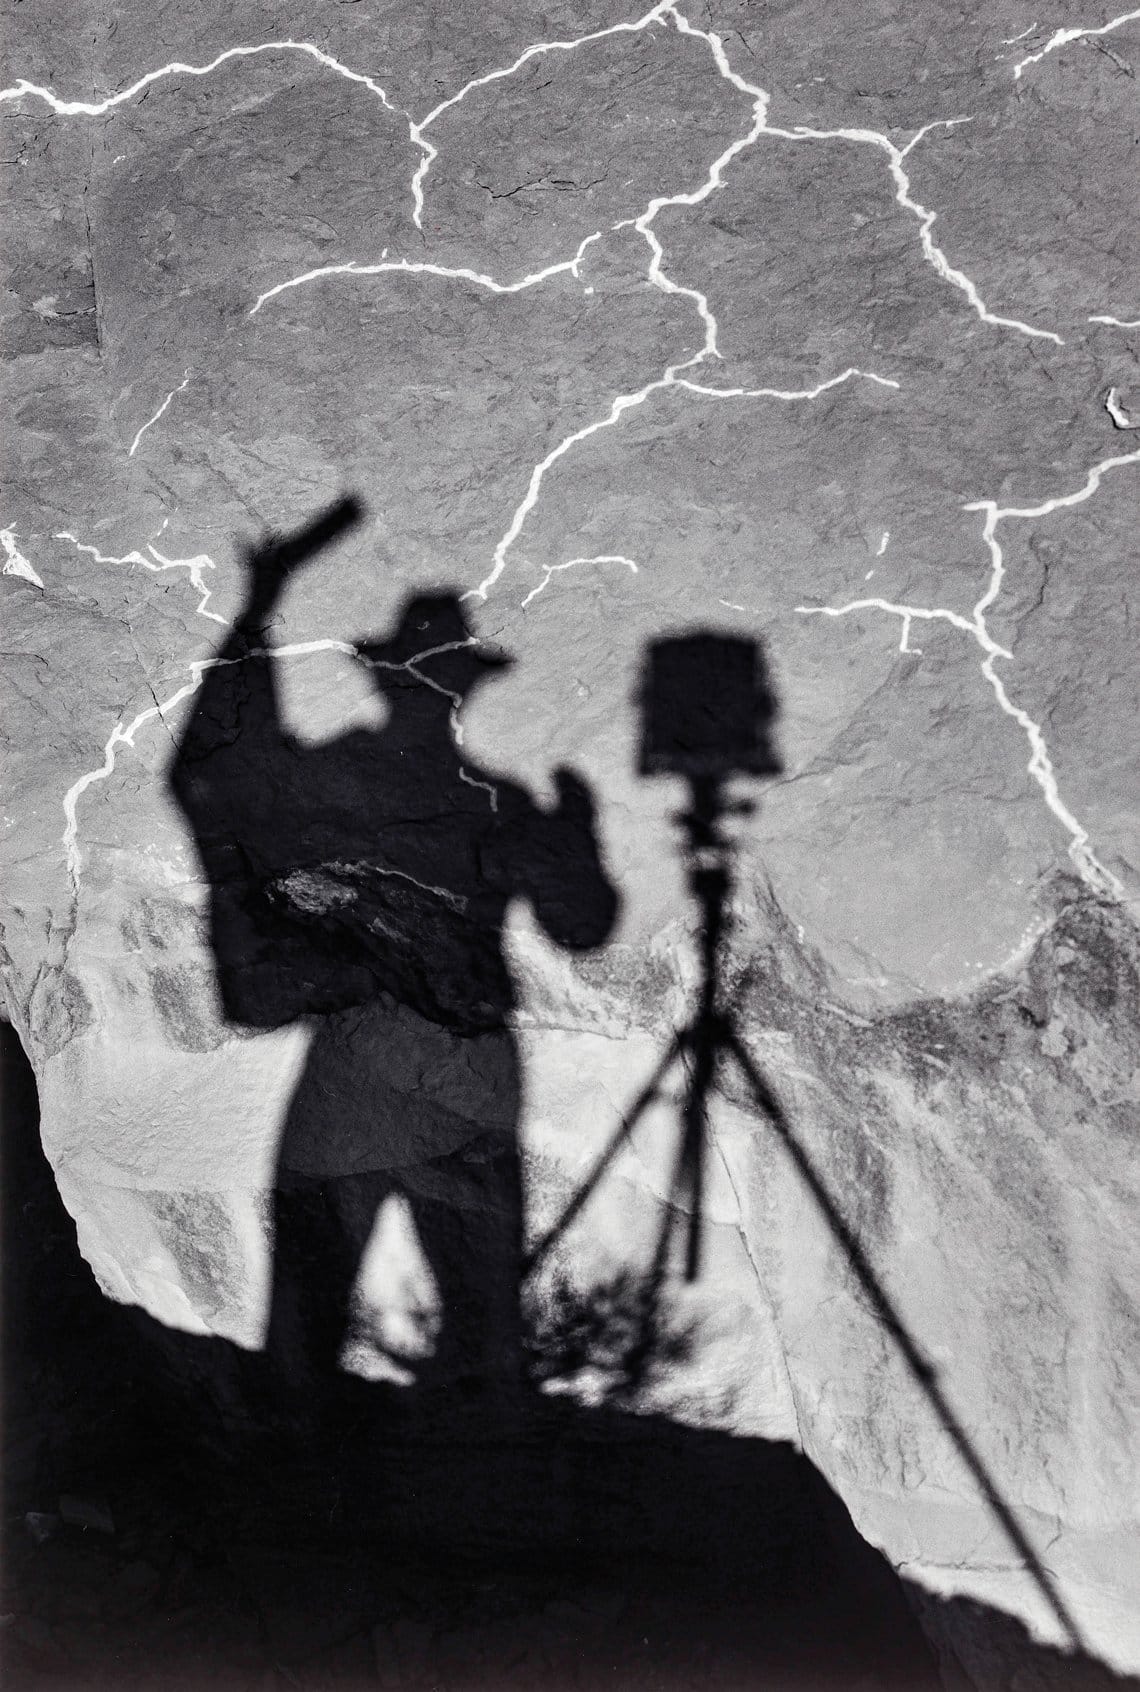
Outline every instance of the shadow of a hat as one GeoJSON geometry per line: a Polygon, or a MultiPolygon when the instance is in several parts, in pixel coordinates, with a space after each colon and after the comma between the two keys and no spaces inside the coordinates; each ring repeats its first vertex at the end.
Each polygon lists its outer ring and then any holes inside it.
{"type": "Polygon", "coordinates": [[[386,640],[359,642],[356,650],[361,661],[371,670],[378,685],[384,686],[387,680],[399,686],[402,677],[415,679],[419,664],[432,660],[430,679],[462,690],[481,679],[510,668],[515,661],[507,654],[480,641],[470,625],[458,596],[453,592],[413,595],[405,604],[391,635],[386,640]]]}

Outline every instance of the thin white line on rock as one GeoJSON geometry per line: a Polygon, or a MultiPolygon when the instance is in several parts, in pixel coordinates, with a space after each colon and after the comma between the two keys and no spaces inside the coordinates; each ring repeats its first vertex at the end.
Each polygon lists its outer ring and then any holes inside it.
{"type": "Polygon", "coordinates": [[[1103,25],[1058,28],[1042,48],[1020,61],[1013,69],[1014,79],[1020,79],[1024,70],[1031,65],[1039,62],[1052,52],[1080,38],[1102,36],[1112,32],[1129,22],[1140,18],[1140,7],[1119,15],[1103,25]]]}
{"type": "Polygon", "coordinates": [[[526,608],[549,584],[554,575],[578,566],[596,564],[621,564],[627,566],[631,573],[638,574],[639,565],[632,559],[624,555],[595,555],[576,557],[558,564],[541,566],[545,573],[542,582],[532,589],[521,602],[521,608],[526,608]]]}
{"type": "Polygon", "coordinates": [[[994,499],[968,502],[962,509],[985,513],[982,533],[991,561],[989,580],[969,619],[948,609],[917,607],[875,598],[856,599],[841,606],[795,606],[797,613],[839,618],[862,609],[880,610],[903,619],[903,634],[899,650],[906,650],[906,637],[912,619],[945,621],[973,637],[986,655],[980,667],[1003,713],[1014,719],[1023,730],[1031,747],[1026,771],[1041,790],[1047,806],[1070,835],[1068,854],[1082,880],[1099,895],[1117,900],[1127,896],[1122,882],[1100,862],[1092,848],[1089,833],[1064,802],[1041,725],[1012,700],[994,666],[999,658],[1012,659],[1014,653],[996,643],[987,627],[986,612],[996,603],[1005,574],[1005,560],[997,532],[999,524],[1012,519],[1025,520],[1047,516],[1056,510],[1076,506],[1093,497],[1107,472],[1140,462],[1140,450],[1106,459],[1090,468],[1081,487],[1068,494],[1053,496],[1035,505],[1000,507],[994,499]]]}
{"type": "Polygon", "coordinates": [[[128,457],[134,456],[143,437],[164,415],[176,395],[184,391],[191,378],[191,372],[186,370],[182,383],[168,393],[153,416],[144,423],[137,431],[128,452],[128,457]]]}

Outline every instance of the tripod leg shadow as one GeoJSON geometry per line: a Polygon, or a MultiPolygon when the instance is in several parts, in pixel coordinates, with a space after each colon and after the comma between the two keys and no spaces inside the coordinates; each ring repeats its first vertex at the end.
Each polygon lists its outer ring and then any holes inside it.
{"type": "Polygon", "coordinates": [[[721,1019],[721,1045],[735,1060],[755,1100],[781,1140],[841,1249],[883,1328],[888,1333],[1014,1550],[1065,1632],[1074,1651],[1084,1652],[1087,1648],[1078,1625],[948,1401],[933,1366],[919,1346],[883,1286],[864,1249],[845,1220],[823,1177],[794,1133],[784,1111],[729,1019],[721,1019]]]}

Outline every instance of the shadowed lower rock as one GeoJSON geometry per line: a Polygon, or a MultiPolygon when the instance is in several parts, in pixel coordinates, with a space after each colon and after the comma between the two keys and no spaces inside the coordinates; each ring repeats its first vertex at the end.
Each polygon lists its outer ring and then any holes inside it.
{"type": "Polygon", "coordinates": [[[261,1355],[176,1332],[102,1297],[81,1257],[37,1140],[34,1090],[12,1030],[4,1028],[5,1567],[3,1652],[8,1686],[168,1692],[288,1685],[294,1687],[584,1688],[898,1688],[1104,1688],[1128,1685],[1098,1665],[1033,1645],[1020,1623],[985,1606],[942,1600],[902,1579],[856,1534],[846,1509],[808,1461],[785,1442],[751,1440],[532,1394],[508,1410],[379,1387],[348,1378],[318,1424],[284,1420],[261,1355]],[[937,1664],[924,1635],[941,1642],[937,1664]]]}

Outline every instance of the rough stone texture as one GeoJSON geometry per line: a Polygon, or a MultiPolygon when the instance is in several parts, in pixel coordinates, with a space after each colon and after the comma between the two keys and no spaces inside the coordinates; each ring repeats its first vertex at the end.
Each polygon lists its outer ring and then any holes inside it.
{"type": "MultiPolygon", "coordinates": [[[[308,1029],[241,1030],[221,1016],[199,862],[165,777],[198,682],[240,604],[239,540],[301,523],[346,488],[365,500],[368,521],[291,583],[275,632],[283,706],[293,732],[311,745],[382,717],[370,683],[340,646],[388,628],[411,589],[479,588],[468,609],[517,661],[464,710],[465,751],[551,801],[550,771],[570,764],[590,783],[622,917],[606,948],[571,959],[552,950],[524,910],[512,923],[530,1229],[537,1234],[573,1193],[684,1012],[695,969],[671,783],[637,779],[635,688],[646,641],[700,625],[764,637],[779,694],[783,765],[742,837],[730,976],[744,1039],[1097,1656],[1140,1668],[1135,1612],[1135,1257],[1130,1136],[1140,1098],[1132,527],[1140,454],[1134,184],[1139,21],[1103,6],[1032,20],[1021,6],[792,6],[471,8],[168,5],[66,13],[39,0],[17,8],[2,113],[10,195],[2,332],[9,363],[5,434],[5,996],[38,1075],[46,1150],[105,1292],[186,1331],[261,1344],[268,1284],[267,1202],[279,1129],[305,1059],[308,1029]]],[[[866,1301],[773,1132],[727,1078],[715,1114],[705,1276],[675,1302],[698,1342],[644,1392],[644,1409],[802,1444],[872,1542],[930,1591],[978,1596],[1059,1638],[1051,1615],[866,1301]]],[[[646,1123],[564,1245],[561,1268],[586,1286],[644,1263],[665,1196],[676,1112],[668,1100],[646,1123]]]]}

